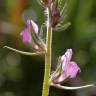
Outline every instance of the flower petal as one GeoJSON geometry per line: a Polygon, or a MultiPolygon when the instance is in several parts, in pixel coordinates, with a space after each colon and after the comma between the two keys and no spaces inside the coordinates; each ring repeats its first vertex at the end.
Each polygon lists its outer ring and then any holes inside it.
{"type": "Polygon", "coordinates": [[[69,62],[66,56],[64,54],[63,56],[62,67],[62,71],[67,71],[69,67],[69,63],[68,65],[69,62]]]}
{"type": "Polygon", "coordinates": [[[67,49],[67,50],[63,56],[61,57],[62,65],[62,69],[63,71],[67,71],[68,70],[70,66],[69,63],[72,57],[72,49],[67,49]]]}
{"type": "Polygon", "coordinates": [[[32,38],[30,33],[30,29],[29,26],[25,26],[27,27],[20,33],[20,35],[22,38],[24,43],[29,43],[29,45],[32,41],[32,38]]]}
{"type": "Polygon", "coordinates": [[[32,27],[33,32],[35,32],[38,36],[38,25],[32,20],[30,20],[32,27]]]}
{"type": "Polygon", "coordinates": [[[75,78],[78,72],[79,70],[80,72],[80,69],[76,62],[72,61],[71,60],[69,70],[67,70],[67,74],[71,77],[69,78],[75,78]]]}
{"type": "Polygon", "coordinates": [[[63,56],[62,56],[61,60],[63,61],[65,58],[66,56],[67,58],[67,60],[70,61],[72,57],[72,49],[67,49],[67,50],[63,56]]]}

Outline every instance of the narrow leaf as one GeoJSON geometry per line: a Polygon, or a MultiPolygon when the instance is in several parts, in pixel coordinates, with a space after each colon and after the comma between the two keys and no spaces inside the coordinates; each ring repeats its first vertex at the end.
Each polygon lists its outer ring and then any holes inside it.
{"type": "Polygon", "coordinates": [[[2,48],[6,48],[17,53],[24,55],[28,55],[33,56],[43,54],[45,53],[40,53],[40,54],[28,52],[18,50],[8,46],[5,46],[2,48]]]}
{"type": "Polygon", "coordinates": [[[85,85],[83,86],[75,87],[63,86],[59,84],[52,84],[50,85],[60,89],[69,90],[74,90],[83,89],[84,88],[95,87],[94,84],[85,85]]]}

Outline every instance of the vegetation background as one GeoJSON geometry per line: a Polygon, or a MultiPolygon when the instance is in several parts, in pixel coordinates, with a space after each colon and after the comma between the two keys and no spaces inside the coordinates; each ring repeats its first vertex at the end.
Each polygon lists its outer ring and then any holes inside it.
{"type": "MultiPolygon", "coordinates": [[[[44,57],[42,56],[31,56],[33,57],[28,56],[24,56],[8,50],[3,48],[3,46],[7,45],[20,50],[27,51],[31,51],[31,48],[28,47],[24,45],[19,35],[23,28],[24,28],[26,19],[30,18],[37,22],[38,25],[41,26],[45,19],[44,13],[44,9],[38,4],[36,0],[0,0],[0,96],[41,96],[43,80],[44,70],[44,57]]],[[[67,0],[68,2],[68,7],[66,12],[65,15],[67,14],[67,19],[66,17],[65,22],[70,21],[71,25],[67,30],[58,32],[56,31],[53,32],[53,43],[52,48],[53,46],[53,52],[52,67],[54,70],[59,55],[63,55],[66,50],[66,49],[71,48],[73,49],[74,53],[73,59],[78,62],[79,65],[81,69],[81,72],[76,79],[64,82],[64,85],[71,86],[77,86],[92,83],[96,84],[96,0],[67,0]]],[[[50,89],[50,96],[96,96],[96,88],[90,88],[74,91],[70,91],[62,90],[52,87],[50,89]]],[[[65,0],[62,4],[62,6],[65,1],[65,0]]]]}

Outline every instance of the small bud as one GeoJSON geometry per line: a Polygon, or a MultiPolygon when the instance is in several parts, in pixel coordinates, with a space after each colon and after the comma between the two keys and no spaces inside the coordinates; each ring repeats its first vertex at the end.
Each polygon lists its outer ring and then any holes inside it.
{"type": "Polygon", "coordinates": [[[56,7],[58,6],[54,4],[52,10],[52,27],[54,28],[60,21],[61,15],[60,14],[60,10],[56,7]]]}

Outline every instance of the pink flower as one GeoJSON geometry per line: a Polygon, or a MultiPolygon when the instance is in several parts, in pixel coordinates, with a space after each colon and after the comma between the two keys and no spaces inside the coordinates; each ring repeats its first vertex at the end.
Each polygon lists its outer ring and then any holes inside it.
{"type": "MultiPolygon", "coordinates": [[[[79,70],[80,72],[80,69],[76,62],[72,61],[71,62],[72,54],[72,49],[67,49],[67,50],[63,56],[61,58],[61,64],[62,64],[61,68],[62,66],[61,73],[59,73],[59,75],[57,77],[53,78],[52,82],[53,80],[53,84],[54,83],[58,84],[63,82],[65,79],[70,78],[75,78],[78,72],[79,70]]],[[[56,72],[56,74],[57,74],[57,73],[56,72]]]]}
{"type": "Polygon", "coordinates": [[[44,51],[44,46],[45,48],[44,44],[40,39],[38,35],[38,29],[39,31],[38,26],[33,20],[28,19],[27,22],[25,29],[20,33],[20,35],[22,38],[24,43],[28,45],[32,46],[33,49],[37,52],[44,51]]]}
{"type": "Polygon", "coordinates": [[[29,45],[32,41],[32,39],[30,31],[30,23],[28,19],[26,27],[20,34],[20,35],[22,38],[24,43],[29,43],[29,45]]]}

